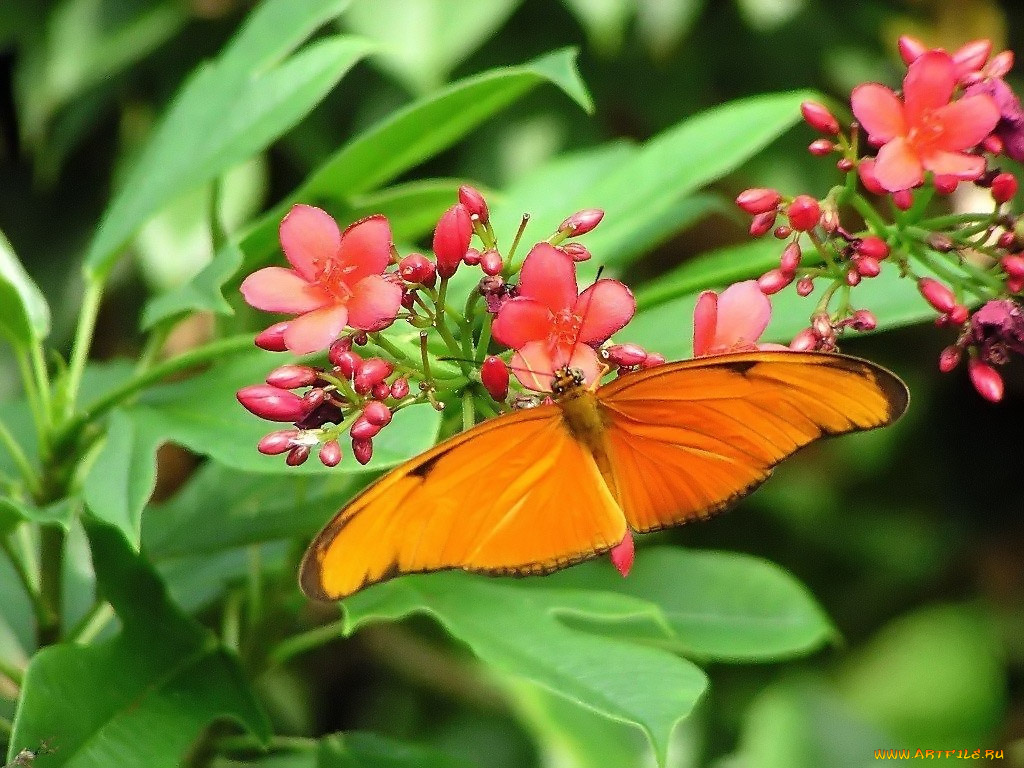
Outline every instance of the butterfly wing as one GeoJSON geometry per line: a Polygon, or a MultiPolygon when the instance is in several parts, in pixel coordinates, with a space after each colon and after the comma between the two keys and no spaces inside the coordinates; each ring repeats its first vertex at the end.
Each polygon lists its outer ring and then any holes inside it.
{"type": "Polygon", "coordinates": [[[571,436],[556,405],[546,405],[494,418],[456,436],[391,471],[368,488],[335,516],[308,548],[301,567],[300,580],[304,593],[315,599],[340,599],[366,586],[398,574],[457,568],[494,574],[544,573],[560,568],[615,546],[627,532],[623,515],[602,478],[591,453],[571,436]]]}
{"type": "Polygon", "coordinates": [[[891,423],[903,413],[909,400],[906,386],[895,375],[867,361],[841,355],[782,351],[731,354],[672,363],[621,377],[596,391],[608,422],[607,447],[616,493],[631,528],[642,533],[714,514],[765,480],[775,465],[806,444],[822,436],[875,428],[891,423]]]}

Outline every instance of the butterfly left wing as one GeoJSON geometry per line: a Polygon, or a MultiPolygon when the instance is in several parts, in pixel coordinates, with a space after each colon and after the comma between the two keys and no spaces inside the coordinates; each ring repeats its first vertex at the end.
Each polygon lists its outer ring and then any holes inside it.
{"type": "Polygon", "coordinates": [[[672,363],[623,376],[596,391],[608,421],[607,440],[610,467],[618,500],[632,529],[643,533],[714,514],[763,482],[776,464],[806,444],[822,436],[875,428],[891,423],[903,413],[909,400],[906,386],[895,375],[867,361],[835,354],[780,351],[730,354],[672,363]]]}
{"type": "Polygon", "coordinates": [[[558,406],[546,405],[497,417],[456,436],[387,473],[339,512],[309,546],[301,566],[300,583],[306,595],[321,600],[344,598],[363,587],[398,574],[457,568],[494,574],[544,573],[566,566],[614,546],[625,536],[626,524],[591,455],[567,430],[558,406]]]}

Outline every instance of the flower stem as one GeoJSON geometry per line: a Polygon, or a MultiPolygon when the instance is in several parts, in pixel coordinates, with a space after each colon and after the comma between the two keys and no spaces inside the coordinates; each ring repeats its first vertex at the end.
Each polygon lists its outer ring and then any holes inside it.
{"type": "MultiPolygon", "coordinates": [[[[32,567],[5,536],[0,538],[0,547],[6,554],[16,574],[31,602],[37,623],[41,621],[45,613],[45,607],[42,601],[37,580],[32,567]]],[[[23,527],[26,532],[28,527],[23,527]]]]}
{"type": "MultiPolygon", "coordinates": [[[[23,684],[24,674],[20,668],[4,659],[0,656],[0,674],[6,677],[20,688],[23,684]]],[[[0,725],[0,730],[4,727],[0,725]]]]}
{"type": "Polygon", "coordinates": [[[41,494],[41,484],[38,476],[21,447],[4,423],[0,420],[0,441],[17,467],[26,487],[33,497],[38,499],[41,494]]]}
{"type": "Polygon", "coordinates": [[[64,532],[61,527],[47,525],[40,528],[40,594],[43,614],[40,618],[37,629],[38,642],[41,647],[55,643],[60,639],[61,623],[62,566],[64,544],[64,532]]]}
{"type": "Polygon", "coordinates": [[[464,431],[470,429],[475,423],[475,418],[474,397],[468,385],[462,392],[462,422],[464,431]]]}
{"type": "Polygon", "coordinates": [[[103,292],[103,284],[94,277],[87,276],[85,290],[69,364],[64,401],[65,418],[70,418],[74,412],[79,388],[90,351],[103,292]]]}
{"type": "Polygon", "coordinates": [[[270,665],[282,665],[294,657],[344,636],[347,625],[346,619],[340,619],[305,632],[292,636],[282,641],[269,651],[268,658],[270,665]]]}

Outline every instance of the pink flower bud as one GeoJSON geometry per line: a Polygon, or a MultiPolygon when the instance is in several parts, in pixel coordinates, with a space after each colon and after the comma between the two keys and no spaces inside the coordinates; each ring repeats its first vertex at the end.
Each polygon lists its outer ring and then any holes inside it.
{"type": "Polygon", "coordinates": [[[877,318],[873,313],[867,310],[862,309],[854,312],[850,320],[849,325],[856,330],[861,332],[874,330],[877,326],[877,318]]]}
{"type": "Polygon", "coordinates": [[[382,401],[391,397],[391,386],[385,380],[374,385],[371,389],[371,394],[374,399],[378,401],[382,401]]]}
{"type": "Polygon", "coordinates": [[[851,268],[846,272],[845,281],[848,285],[852,287],[857,285],[861,282],[862,278],[861,274],[857,270],[856,268],[851,268]]]}
{"type": "Polygon", "coordinates": [[[752,188],[743,191],[735,199],[736,204],[747,213],[754,215],[765,213],[776,210],[781,200],[781,195],[777,190],[765,188],[752,188]]]}
{"type": "Polygon", "coordinates": [[[968,362],[968,370],[971,381],[978,393],[985,399],[994,403],[998,402],[1002,399],[1004,392],[1004,384],[1002,378],[996,369],[976,358],[971,358],[968,362]]]}
{"type": "Polygon", "coordinates": [[[385,405],[378,401],[373,401],[366,404],[363,410],[362,417],[370,423],[380,427],[385,426],[391,422],[393,414],[391,410],[385,405]]]}
{"type": "Polygon", "coordinates": [[[489,216],[488,207],[481,193],[473,187],[468,185],[461,185],[458,190],[458,195],[459,201],[465,208],[471,216],[475,215],[481,223],[487,223],[489,216]]]}
{"type": "Polygon", "coordinates": [[[665,364],[666,359],[662,354],[654,352],[647,355],[641,366],[643,369],[647,369],[659,366],[665,364]]]}
{"type": "Polygon", "coordinates": [[[811,328],[805,328],[796,335],[790,343],[789,348],[795,351],[812,351],[816,349],[818,344],[818,337],[811,328]]]}
{"type": "Polygon", "coordinates": [[[409,382],[407,378],[402,377],[395,380],[391,386],[391,397],[397,400],[400,400],[408,395],[410,390],[409,382]]]}
{"type": "Polygon", "coordinates": [[[808,296],[813,292],[814,288],[813,279],[806,277],[801,279],[797,282],[796,291],[799,296],[804,297],[808,296]]]}
{"type": "Polygon", "coordinates": [[[1013,250],[1016,248],[1017,244],[1016,236],[1014,232],[1007,231],[1001,233],[997,239],[997,245],[1001,248],[1009,250],[1013,250]]]}
{"type": "Polygon", "coordinates": [[[834,335],[834,328],[831,319],[827,313],[816,313],[812,318],[812,324],[811,329],[819,340],[829,338],[834,335]]]}
{"type": "Polygon", "coordinates": [[[593,230],[600,222],[605,214],[602,209],[592,208],[594,209],[585,209],[577,212],[565,219],[559,227],[557,231],[566,233],[571,236],[577,236],[585,234],[593,230]]]}
{"type": "Polygon", "coordinates": [[[957,188],[961,179],[953,175],[946,174],[942,175],[937,175],[934,177],[933,184],[937,192],[942,195],[951,195],[957,188]]]}
{"type": "Polygon", "coordinates": [[[504,267],[502,258],[498,251],[493,249],[490,249],[481,254],[480,265],[482,270],[486,275],[493,276],[499,275],[504,267]]]}
{"type": "Polygon", "coordinates": [[[956,305],[955,297],[951,289],[944,284],[932,278],[926,277],[918,280],[918,287],[920,292],[927,302],[935,309],[941,313],[946,314],[950,313],[956,305]]]}
{"type": "Polygon", "coordinates": [[[363,440],[367,440],[371,439],[379,433],[381,429],[381,425],[371,423],[364,416],[360,416],[352,425],[350,429],[350,434],[353,439],[363,440]]]}
{"type": "Polygon", "coordinates": [[[856,163],[852,160],[848,158],[841,158],[836,163],[836,168],[843,173],[848,173],[856,167],[856,163]]]}
{"type": "Polygon", "coordinates": [[[280,430],[268,434],[261,439],[257,446],[258,451],[266,455],[277,455],[291,449],[294,439],[299,436],[298,430],[280,430]]]}
{"type": "Polygon", "coordinates": [[[362,362],[362,358],[356,352],[349,350],[336,355],[333,361],[338,369],[342,377],[346,379],[351,379],[362,362]]]}
{"type": "Polygon", "coordinates": [[[302,444],[293,447],[289,452],[286,458],[286,464],[290,466],[298,466],[302,464],[308,459],[310,452],[309,446],[302,444]]]}
{"type": "Polygon", "coordinates": [[[365,465],[371,460],[373,451],[372,441],[368,439],[358,439],[352,438],[352,452],[354,457],[360,464],[365,465]]]}
{"type": "Polygon", "coordinates": [[[495,401],[502,402],[506,399],[509,389],[509,369],[503,360],[496,356],[488,356],[484,361],[480,370],[481,381],[489,394],[495,401]]]}
{"type": "Polygon", "coordinates": [[[791,242],[783,251],[780,261],[780,270],[787,275],[793,275],[799,266],[801,261],[801,250],[797,242],[791,242]]]}
{"type": "Polygon", "coordinates": [[[1020,279],[1024,278],[1024,256],[1008,255],[1001,258],[1001,265],[1005,272],[1011,277],[1020,279]]]}
{"type": "Polygon", "coordinates": [[[284,389],[294,389],[311,385],[317,380],[320,372],[312,367],[303,365],[289,364],[274,369],[266,378],[266,383],[270,385],[284,389]]]}
{"type": "Polygon", "coordinates": [[[472,223],[469,212],[461,203],[450,207],[441,217],[434,232],[433,248],[437,261],[437,272],[444,278],[450,278],[455,272],[462,261],[469,247],[473,232],[472,223]]]}
{"type": "Polygon", "coordinates": [[[621,542],[610,550],[610,558],[614,566],[624,578],[628,576],[634,561],[635,551],[633,536],[631,531],[627,530],[621,542]]]}
{"type": "Polygon", "coordinates": [[[270,421],[285,422],[294,422],[300,420],[307,412],[306,406],[301,397],[290,391],[264,384],[246,386],[237,391],[236,396],[240,404],[256,416],[270,421]]]}
{"type": "Polygon", "coordinates": [[[374,385],[386,379],[394,370],[392,364],[382,358],[374,357],[362,362],[355,374],[353,381],[353,388],[360,394],[366,394],[370,392],[374,385]]]}
{"type": "Polygon", "coordinates": [[[790,227],[783,225],[779,225],[774,229],[773,234],[776,239],[783,240],[788,238],[792,234],[792,230],[790,227]]]}
{"type": "Polygon", "coordinates": [[[322,445],[319,451],[319,459],[324,466],[331,467],[337,466],[342,459],[342,455],[339,442],[336,440],[329,440],[322,445]]]}
{"type": "Polygon", "coordinates": [[[344,336],[331,343],[328,352],[328,357],[332,365],[338,365],[336,358],[340,354],[351,350],[352,344],[352,339],[348,336],[344,336]]]}
{"type": "Polygon", "coordinates": [[[886,259],[889,254],[889,248],[886,242],[879,237],[872,235],[868,235],[863,238],[856,244],[856,252],[865,257],[869,257],[879,261],[886,259]]]}
{"type": "Polygon", "coordinates": [[[1006,282],[1007,290],[1011,293],[1016,294],[1024,291],[1024,277],[1009,277],[1006,282]]]}
{"type": "Polygon", "coordinates": [[[991,134],[982,140],[981,146],[984,151],[994,155],[998,155],[1002,154],[1005,148],[1003,140],[995,134],[991,134]]]}
{"type": "Polygon", "coordinates": [[[979,39],[967,43],[954,52],[952,56],[957,72],[966,74],[967,73],[976,72],[984,67],[989,57],[992,47],[991,41],[986,39],[979,39]]]}
{"type": "Polygon", "coordinates": [[[998,174],[993,178],[991,186],[991,194],[996,203],[1002,204],[1014,198],[1017,192],[1018,184],[1015,177],[1012,173],[1004,172],[998,174]]]}
{"type": "Polygon", "coordinates": [[[881,267],[877,259],[869,256],[863,256],[856,261],[855,268],[860,276],[871,278],[879,275],[881,267]]]}
{"type": "Polygon", "coordinates": [[[435,266],[424,254],[410,253],[399,262],[398,273],[404,280],[412,284],[422,284],[428,286],[434,285],[436,272],[435,266]]]}
{"type": "Polygon", "coordinates": [[[481,254],[479,250],[471,247],[467,251],[463,258],[463,262],[468,266],[478,266],[481,262],[481,254]]]}
{"type": "Polygon", "coordinates": [[[286,321],[274,324],[258,334],[255,338],[254,343],[258,347],[268,351],[281,352],[285,351],[287,348],[285,344],[284,335],[289,323],[286,321]]]}
{"type": "Polygon", "coordinates": [[[898,40],[898,50],[903,61],[908,66],[929,50],[921,41],[908,35],[901,35],[898,40]]]}
{"type": "Polygon", "coordinates": [[[955,346],[948,346],[941,351],[939,358],[939,368],[942,373],[948,373],[955,369],[959,363],[961,358],[961,351],[959,347],[955,346]]]}
{"type": "Polygon", "coordinates": [[[801,195],[796,197],[786,210],[786,214],[793,229],[799,231],[808,231],[814,229],[821,218],[821,209],[818,201],[807,195],[801,195]]]}
{"type": "Polygon", "coordinates": [[[774,225],[776,216],[775,210],[764,213],[757,214],[753,219],[749,229],[751,236],[758,237],[762,236],[768,232],[774,225]]]}
{"type": "Polygon", "coordinates": [[[835,147],[834,143],[827,139],[817,139],[808,146],[808,150],[812,155],[820,157],[825,156],[834,151],[835,147]]]}
{"type": "Polygon", "coordinates": [[[827,134],[834,135],[839,133],[840,127],[838,121],[825,106],[817,102],[811,101],[806,101],[801,104],[800,109],[805,121],[814,129],[827,134]]]}
{"type": "Polygon", "coordinates": [[[591,259],[591,252],[582,244],[574,242],[570,242],[560,246],[560,249],[572,258],[574,262],[582,262],[591,259]]]}
{"type": "Polygon", "coordinates": [[[949,312],[949,319],[952,324],[961,325],[967,321],[969,317],[969,309],[964,305],[958,304],[949,312]]]}
{"type": "Polygon", "coordinates": [[[793,281],[793,275],[784,273],[781,269],[774,269],[762,275],[757,281],[757,284],[762,293],[766,295],[771,295],[780,291],[793,281]]]}
{"type": "Polygon", "coordinates": [[[1009,50],[1005,50],[994,56],[987,66],[987,74],[989,78],[1002,78],[1013,68],[1014,60],[1014,53],[1009,50]]]}
{"type": "Polygon", "coordinates": [[[913,204],[913,194],[911,190],[906,189],[892,193],[892,200],[894,205],[900,210],[905,211],[910,209],[913,204]]]}
{"type": "Polygon", "coordinates": [[[874,158],[865,158],[860,161],[857,166],[857,172],[862,184],[867,191],[875,195],[884,195],[888,193],[878,180],[874,172],[875,162],[874,158]]]}
{"type": "Polygon", "coordinates": [[[306,392],[302,397],[302,401],[305,405],[305,412],[309,413],[324,403],[327,399],[327,394],[325,390],[321,388],[313,388],[306,392]]]}
{"type": "Polygon", "coordinates": [[[632,367],[642,364],[648,356],[647,351],[641,346],[634,344],[617,344],[607,347],[604,351],[605,356],[609,362],[618,367],[632,367]]]}

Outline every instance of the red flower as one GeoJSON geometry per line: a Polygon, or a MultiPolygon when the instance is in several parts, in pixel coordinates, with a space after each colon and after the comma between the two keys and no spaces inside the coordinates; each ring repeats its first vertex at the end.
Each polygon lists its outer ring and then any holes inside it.
{"type": "Polygon", "coordinates": [[[599,376],[601,365],[593,345],[602,343],[628,323],[636,309],[635,299],[627,287],[618,281],[609,279],[598,280],[578,296],[574,262],[570,256],[546,243],[538,243],[525,259],[520,276],[518,297],[508,300],[501,306],[493,325],[493,338],[516,351],[509,366],[517,378],[527,388],[537,391],[549,391],[554,372],[565,366],[581,369],[588,383],[595,383],[599,376]]]}
{"type": "Polygon", "coordinates": [[[778,344],[757,344],[758,340],[767,327],[771,317],[771,303],[753,279],[731,285],[719,295],[712,291],[703,292],[698,299],[694,312],[694,356],[699,357],[716,354],[764,349],[788,349],[778,344]]]}
{"type": "Polygon", "coordinates": [[[851,99],[853,112],[867,131],[872,142],[881,145],[874,168],[874,174],[880,184],[891,192],[905,190],[922,183],[925,170],[966,180],[976,179],[984,172],[985,161],[980,157],[963,153],[988,137],[1001,117],[993,99],[985,94],[974,94],[950,103],[956,84],[956,65],[949,55],[940,51],[930,51],[913,60],[904,79],[903,102],[891,90],[877,83],[863,84],[854,89],[851,99]]]}
{"type": "Polygon", "coordinates": [[[320,208],[296,204],[280,223],[280,242],[292,269],[269,266],[249,275],[241,285],[241,293],[250,305],[262,310],[299,315],[287,323],[283,336],[286,347],[296,354],[305,354],[327,348],[347,326],[366,331],[380,330],[393,322],[400,306],[402,289],[381,275],[391,259],[392,235],[386,218],[378,215],[356,222],[341,233],[333,218],[320,208]]]}

